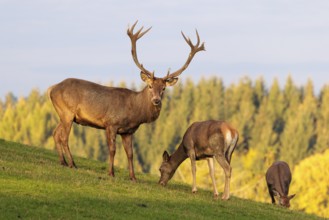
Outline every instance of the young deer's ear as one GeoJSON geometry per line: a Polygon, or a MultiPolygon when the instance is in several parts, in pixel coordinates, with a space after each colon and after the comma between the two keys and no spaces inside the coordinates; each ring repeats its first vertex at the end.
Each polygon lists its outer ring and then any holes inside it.
{"type": "Polygon", "coordinates": [[[150,76],[146,74],[142,71],[141,70],[140,76],[142,80],[143,81],[147,83],[148,84],[150,84],[153,80],[149,77],[150,76]]]}
{"type": "Polygon", "coordinates": [[[273,189],[272,192],[273,190],[274,196],[276,196],[281,197],[280,193],[273,189]]]}
{"type": "Polygon", "coordinates": [[[178,80],[178,78],[176,77],[172,77],[174,78],[168,78],[166,81],[166,86],[172,86],[176,84],[178,80]]]}
{"type": "Polygon", "coordinates": [[[164,151],[163,156],[163,161],[168,162],[170,157],[167,151],[164,151]]]}
{"type": "Polygon", "coordinates": [[[288,196],[288,198],[289,200],[295,197],[296,194],[295,194],[288,196]]]}

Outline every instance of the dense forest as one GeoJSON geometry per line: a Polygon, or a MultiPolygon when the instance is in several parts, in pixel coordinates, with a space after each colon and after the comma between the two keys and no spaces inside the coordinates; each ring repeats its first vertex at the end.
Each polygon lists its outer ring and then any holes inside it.
{"type": "MultiPolygon", "coordinates": [[[[278,80],[273,80],[272,85],[266,85],[262,77],[254,81],[247,77],[242,78],[236,83],[225,86],[222,78],[214,77],[194,82],[190,79],[179,83],[172,88],[167,90],[164,99],[160,116],[154,123],[141,125],[134,136],[134,161],[136,170],[148,173],[158,174],[158,169],[161,163],[163,150],[167,150],[171,153],[177,148],[187,127],[193,122],[210,119],[225,120],[238,130],[240,134],[238,145],[233,155],[232,160],[233,173],[231,183],[231,191],[233,195],[265,202],[270,202],[266,187],[264,175],[268,167],[274,160],[284,160],[289,164],[293,172],[293,179],[290,192],[298,194],[291,202],[293,208],[329,217],[328,197],[329,193],[329,152],[328,148],[329,138],[329,86],[323,86],[319,94],[315,94],[312,79],[302,86],[295,85],[292,77],[288,77],[284,85],[280,85],[278,80]]],[[[5,99],[0,101],[0,138],[37,146],[54,149],[52,133],[58,122],[58,118],[46,94],[42,93],[35,89],[26,97],[17,98],[10,92],[5,99]]],[[[82,126],[74,125],[70,137],[70,147],[73,154],[106,162],[108,158],[108,151],[104,131],[82,126]]],[[[197,165],[197,186],[211,188],[211,183],[206,162],[200,161],[197,165]]],[[[186,160],[177,171],[175,179],[191,183],[190,161],[186,160]]],[[[118,135],[117,142],[117,153],[115,159],[115,166],[127,167],[127,160],[118,135]]],[[[224,179],[222,169],[216,164],[217,182],[222,192],[224,179]]],[[[126,87],[123,82],[119,87],[126,87]]],[[[130,86],[137,90],[136,86],[130,86]]]]}

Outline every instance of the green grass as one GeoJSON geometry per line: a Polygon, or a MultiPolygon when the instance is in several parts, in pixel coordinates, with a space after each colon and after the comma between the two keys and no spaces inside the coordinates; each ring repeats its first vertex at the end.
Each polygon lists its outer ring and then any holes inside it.
{"type": "Polygon", "coordinates": [[[191,186],[176,182],[170,182],[166,188],[157,185],[158,177],[145,174],[137,173],[138,183],[133,183],[128,179],[128,170],[116,169],[116,178],[107,177],[107,164],[96,161],[74,157],[79,169],[70,169],[59,165],[57,154],[54,152],[6,141],[0,139],[0,219],[190,219],[254,219],[294,219],[298,220],[321,219],[315,216],[293,211],[276,206],[233,197],[229,201],[213,200],[212,191],[200,190],[195,194],[191,194],[191,186]]]}

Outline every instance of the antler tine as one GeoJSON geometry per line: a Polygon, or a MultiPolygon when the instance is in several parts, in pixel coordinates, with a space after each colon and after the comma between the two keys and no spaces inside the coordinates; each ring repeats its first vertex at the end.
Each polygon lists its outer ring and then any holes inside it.
{"type": "Polygon", "coordinates": [[[149,31],[152,27],[149,28],[143,32],[140,32],[143,30],[144,26],[143,26],[136,32],[137,38],[138,39],[139,39],[149,31]]]}
{"type": "Polygon", "coordinates": [[[198,51],[204,50],[205,52],[205,48],[204,43],[203,41],[201,45],[200,44],[200,38],[197,30],[196,28],[197,42],[196,46],[198,46],[198,51]]]}
{"type": "Polygon", "coordinates": [[[130,29],[128,25],[128,28],[127,33],[131,40],[131,44],[132,46],[131,51],[133,59],[135,63],[140,70],[146,74],[151,78],[154,78],[154,72],[152,73],[143,67],[143,65],[138,61],[137,52],[137,48],[136,43],[138,39],[139,39],[147,33],[152,27],[148,28],[147,30],[142,32],[142,31],[144,27],[142,26],[134,35],[133,31],[138,21],[138,19],[132,26],[130,29]]]}
{"type": "Polygon", "coordinates": [[[168,68],[167,77],[170,73],[171,68],[168,68]]]}
{"type": "Polygon", "coordinates": [[[199,45],[200,43],[200,39],[197,29],[196,30],[197,40],[197,44],[195,45],[199,45]]]}
{"type": "Polygon", "coordinates": [[[200,39],[197,29],[196,32],[197,38],[197,42],[194,46],[190,38],[185,36],[183,32],[181,32],[182,35],[184,39],[187,43],[190,46],[191,50],[188,57],[187,61],[185,63],[181,68],[174,72],[170,74],[169,75],[170,69],[168,72],[167,76],[163,78],[165,80],[179,76],[189,65],[193,58],[196,53],[200,51],[205,50],[204,41],[200,46],[200,39]]]}
{"type": "Polygon", "coordinates": [[[186,42],[192,47],[193,47],[193,45],[189,37],[186,37],[182,31],[181,32],[181,33],[186,42]]]}

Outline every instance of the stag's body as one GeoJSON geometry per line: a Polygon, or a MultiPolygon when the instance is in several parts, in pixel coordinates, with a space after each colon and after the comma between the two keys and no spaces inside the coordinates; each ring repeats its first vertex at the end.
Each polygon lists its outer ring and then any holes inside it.
{"type": "Polygon", "coordinates": [[[153,105],[150,95],[146,86],[142,91],[137,92],[124,88],[109,87],[100,85],[95,83],[79,79],[69,78],[50,88],[49,95],[59,115],[66,114],[66,117],[69,118],[78,124],[104,129],[110,126],[116,128],[118,134],[133,134],[140,124],[151,122],[157,119],[160,113],[161,105],[153,105]]]}
{"type": "Polygon", "coordinates": [[[279,204],[286,207],[290,207],[290,199],[292,199],[295,195],[288,196],[289,192],[289,188],[291,181],[292,177],[290,169],[287,163],[283,161],[277,161],[272,164],[268,169],[266,173],[266,180],[268,188],[269,193],[273,204],[275,204],[275,200],[274,197],[275,195],[279,197],[279,204]]]}
{"type": "Polygon", "coordinates": [[[191,51],[183,67],[172,73],[168,72],[167,76],[160,78],[155,77],[153,73],[144,68],[142,64],[138,61],[136,43],[150,28],[142,33],[143,27],[135,33],[132,33],[137,22],[130,28],[128,28],[127,33],[130,38],[132,47],[131,52],[135,63],[141,71],[141,79],[148,84],[142,91],[138,92],[123,88],[108,87],[84,80],[76,79],[67,79],[49,88],[48,93],[56,111],[59,115],[60,121],[53,134],[54,139],[59,156],[60,162],[63,166],[76,167],[70,151],[68,144],[69,135],[73,122],[82,125],[89,126],[101,129],[105,129],[108,142],[109,154],[109,175],[114,176],[114,158],[116,151],[116,146],[115,142],[117,134],[121,135],[124,148],[128,157],[129,172],[131,180],[136,180],[134,172],[133,161],[132,136],[141,124],[152,122],[158,118],[161,110],[161,100],[166,87],[174,85],[178,79],[177,77],[186,69],[196,53],[200,51],[204,50],[204,43],[200,44],[200,40],[197,32],[198,43],[194,46],[190,39],[185,37],[183,33],[182,34],[187,43],[191,47],[191,51]],[[65,159],[64,152],[68,160],[68,165],[65,159]]]}
{"type": "Polygon", "coordinates": [[[230,161],[238,140],[238,132],[227,123],[223,121],[208,120],[210,121],[197,122],[193,123],[187,130],[179,147],[171,156],[165,151],[163,155],[163,161],[160,169],[161,175],[159,183],[165,186],[170,179],[171,179],[179,165],[186,159],[190,158],[191,162],[193,179],[192,192],[197,192],[196,183],[196,160],[207,159],[214,190],[214,196],[217,197],[218,193],[215,181],[213,163],[213,158],[215,158],[223,169],[225,173],[225,185],[222,199],[226,200],[229,199],[229,187],[231,175],[231,170],[230,161]]]}
{"type": "Polygon", "coordinates": [[[63,154],[62,147],[68,158],[70,167],[76,167],[68,146],[68,138],[72,124],[72,122],[101,129],[105,129],[109,144],[110,160],[111,161],[109,174],[114,176],[113,161],[116,149],[115,144],[115,139],[117,134],[121,135],[123,143],[128,159],[130,171],[130,178],[135,179],[133,168],[133,152],[131,144],[132,139],[132,135],[142,123],[148,123],[157,119],[160,113],[161,107],[161,102],[158,106],[153,104],[149,93],[147,87],[139,92],[135,92],[128,89],[108,87],[87,81],[78,79],[67,79],[51,87],[48,92],[54,106],[60,118],[60,122],[54,132],[54,137],[57,149],[60,157],[60,161],[62,165],[67,165],[63,154]]]}

